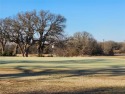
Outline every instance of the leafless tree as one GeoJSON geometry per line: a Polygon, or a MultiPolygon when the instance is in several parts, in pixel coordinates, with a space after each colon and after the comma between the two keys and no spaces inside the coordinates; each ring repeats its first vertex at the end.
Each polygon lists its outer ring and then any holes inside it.
{"type": "Polygon", "coordinates": [[[113,48],[114,50],[114,42],[112,41],[106,41],[105,40],[104,45],[103,51],[104,55],[114,55],[113,48]]]}
{"type": "Polygon", "coordinates": [[[28,57],[29,49],[34,43],[34,35],[36,31],[34,30],[36,30],[35,27],[36,15],[36,11],[31,11],[33,12],[28,12],[24,13],[20,14],[22,13],[18,14],[18,17],[17,22],[20,26],[21,31],[20,29],[19,32],[21,32],[20,40],[19,44],[20,42],[19,46],[22,51],[23,54],[27,57],[28,57]]]}
{"type": "Polygon", "coordinates": [[[76,32],[73,37],[74,37],[76,42],[76,46],[81,50],[81,54],[86,55],[90,55],[94,54],[94,53],[96,50],[97,46],[97,42],[91,34],[87,32],[76,32]]]}
{"type": "Polygon", "coordinates": [[[66,19],[62,16],[60,15],[56,15],[51,13],[47,11],[43,11],[43,10],[38,13],[36,13],[36,11],[21,13],[19,13],[16,17],[12,18],[7,18],[3,20],[0,20],[0,42],[2,46],[2,54],[4,51],[5,45],[7,41],[8,38],[10,42],[15,42],[16,44],[16,48],[18,48],[19,47],[22,54],[24,56],[28,57],[29,49],[35,42],[35,37],[37,36],[38,46],[38,53],[40,57],[41,52],[42,54],[45,46],[45,43],[48,42],[50,44],[61,35],[62,35],[63,29],[64,31],[65,23],[66,19]],[[36,34],[37,32],[37,35],[36,34]]]}
{"type": "Polygon", "coordinates": [[[2,20],[4,19],[0,19],[0,42],[2,50],[2,54],[4,54],[6,44],[9,38],[7,29],[8,27],[6,23],[6,22],[10,20],[6,19],[2,20]]]}
{"type": "Polygon", "coordinates": [[[38,49],[38,54],[40,57],[41,52],[42,54],[44,49],[45,43],[46,42],[48,38],[58,37],[58,35],[61,35],[63,31],[65,26],[65,22],[66,20],[63,16],[59,15],[51,14],[50,12],[46,11],[42,11],[44,10],[40,11],[36,21],[36,30],[39,36],[38,49]]]}
{"type": "MultiPolygon", "coordinates": [[[[16,17],[12,19],[13,18],[9,18],[5,19],[4,23],[6,26],[5,30],[8,36],[9,41],[11,42],[15,42],[16,44],[15,49],[16,47],[15,52],[19,46],[22,55],[28,57],[29,48],[33,43],[33,36],[35,32],[34,25],[34,21],[36,16],[36,12],[35,11],[33,12],[19,13],[16,17]]],[[[2,42],[4,42],[3,39],[2,42]]],[[[2,27],[4,27],[3,25],[2,27]]]]}
{"type": "Polygon", "coordinates": [[[120,51],[121,53],[125,53],[125,42],[122,42],[121,45],[120,51]]]}

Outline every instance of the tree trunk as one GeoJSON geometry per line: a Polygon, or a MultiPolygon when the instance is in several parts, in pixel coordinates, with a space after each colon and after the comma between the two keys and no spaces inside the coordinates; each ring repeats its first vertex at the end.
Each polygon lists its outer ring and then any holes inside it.
{"type": "Polygon", "coordinates": [[[0,40],[0,43],[2,47],[2,56],[5,52],[6,40],[0,40]]]}
{"type": "Polygon", "coordinates": [[[42,55],[42,48],[41,50],[42,43],[41,45],[42,41],[42,37],[41,36],[38,42],[38,48],[37,46],[38,53],[38,57],[41,57],[42,55]]]}
{"type": "Polygon", "coordinates": [[[42,37],[43,33],[41,33],[40,36],[40,38],[38,42],[38,48],[37,46],[38,53],[38,57],[41,57],[41,49],[42,37]]]}
{"type": "Polygon", "coordinates": [[[18,49],[18,45],[16,44],[13,51],[13,55],[17,55],[18,49]]]}
{"type": "Polygon", "coordinates": [[[40,48],[41,44],[39,44],[37,48],[38,51],[38,55],[40,58],[41,54],[41,46],[40,48]]]}
{"type": "Polygon", "coordinates": [[[3,43],[1,43],[2,51],[2,56],[4,54],[5,50],[5,44],[3,43]]]}
{"type": "Polygon", "coordinates": [[[2,56],[4,54],[5,50],[5,48],[3,44],[2,46],[2,56]]]}
{"type": "Polygon", "coordinates": [[[26,44],[25,51],[25,57],[28,57],[29,51],[29,47],[31,46],[27,45],[26,44]]]}
{"type": "Polygon", "coordinates": [[[28,47],[25,51],[25,57],[28,57],[29,52],[29,48],[28,47]]]}
{"type": "Polygon", "coordinates": [[[41,54],[43,54],[44,50],[44,42],[41,47],[41,54]]]}
{"type": "Polygon", "coordinates": [[[22,56],[24,57],[24,52],[20,44],[17,45],[19,46],[22,56]]]}

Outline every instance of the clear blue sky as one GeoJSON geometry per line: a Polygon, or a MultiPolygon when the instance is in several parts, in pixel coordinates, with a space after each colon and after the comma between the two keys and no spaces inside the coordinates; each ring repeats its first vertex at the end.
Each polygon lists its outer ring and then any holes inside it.
{"type": "Polygon", "coordinates": [[[67,26],[65,30],[66,32],[66,34],[71,35],[75,32],[80,31],[86,31],[91,33],[98,41],[102,41],[104,39],[106,40],[123,41],[125,40],[125,0],[0,0],[0,18],[3,18],[16,15],[19,12],[31,11],[35,9],[37,11],[41,10],[41,9],[45,10],[49,10],[50,12],[63,15],[67,20],[66,26],[67,24],[67,26]]]}

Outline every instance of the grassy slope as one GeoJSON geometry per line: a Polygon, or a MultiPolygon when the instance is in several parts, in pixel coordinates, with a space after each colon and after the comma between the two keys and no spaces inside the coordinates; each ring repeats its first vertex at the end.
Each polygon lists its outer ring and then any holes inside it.
{"type": "Polygon", "coordinates": [[[38,57],[31,57],[27,58],[19,57],[0,57],[0,94],[3,93],[3,94],[8,93],[24,93],[28,94],[41,93],[70,93],[74,92],[75,93],[80,93],[84,92],[87,94],[87,93],[91,93],[102,94],[117,94],[125,93],[125,59],[117,57],[118,58],[110,57],[85,57],[87,58],[79,57],[72,57],[74,58],[68,57],[46,57],[42,58],[38,57]]]}

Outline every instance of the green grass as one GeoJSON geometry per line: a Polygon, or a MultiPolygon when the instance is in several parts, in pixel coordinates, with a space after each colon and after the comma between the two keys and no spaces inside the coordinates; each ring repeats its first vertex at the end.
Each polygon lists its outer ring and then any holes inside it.
{"type": "Polygon", "coordinates": [[[67,57],[30,57],[26,58],[20,57],[0,57],[0,94],[3,93],[3,94],[10,93],[7,91],[11,90],[10,94],[11,93],[22,93],[26,94],[43,93],[65,93],[78,93],[82,94],[84,92],[85,94],[89,94],[93,93],[98,94],[120,94],[118,93],[124,94],[125,92],[125,60],[124,58],[114,57],[67,57]]]}

